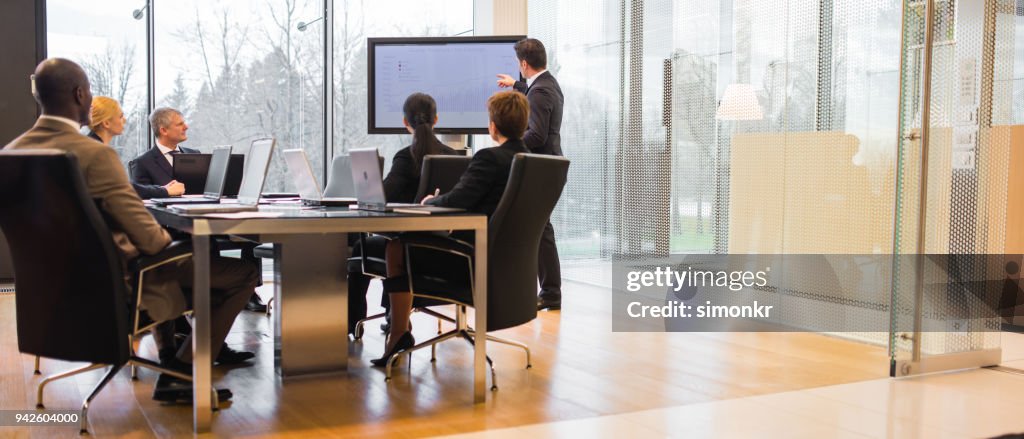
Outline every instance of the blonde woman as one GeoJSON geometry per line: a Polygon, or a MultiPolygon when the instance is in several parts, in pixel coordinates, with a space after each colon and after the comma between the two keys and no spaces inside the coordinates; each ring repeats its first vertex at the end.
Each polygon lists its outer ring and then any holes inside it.
{"type": "MultiPolygon", "coordinates": [[[[109,146],[113,138],[123,133],[126,121],[121,107],[114,99],[103,96],[97,96],[93,98],[91,109],[91,116],[89,125],[90,131],[88,136],[109,146]]],[[[142,199],[174,197],[184,195],[185,189],[183,184],[176,181],[172,181],[163,186],[155,185],[148,185],[132,183],[133,187],[142,199]]]]}

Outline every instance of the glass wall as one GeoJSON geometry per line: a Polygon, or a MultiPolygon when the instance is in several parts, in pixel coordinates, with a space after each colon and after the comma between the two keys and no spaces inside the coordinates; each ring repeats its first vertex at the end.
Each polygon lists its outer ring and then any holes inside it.
{"type": "Polygon", "coordinates": [[[395,152],[411,142],[411,136],[401,135],[367,135],[367,128],[367,38],[384,37],[415,37],[473,35],[473,0],[452,0],[428,2],[413,0],[379,1],[347,0],[334,2],[334,81],[335,85],[334,106],[334,155],[341,155],[354,148],[377,147],[386,161],[386,168],[390,168],[391,160],[395,152]]]}
{"type": "Polygon", "coordinates": [[[64,56],[82,64],[90,75],[95,95],[108,95],[122,102],[130,128],[113,143],[125,163],[145,151],[149,134],[147,117],[146,14],[154,13],[155,91],[156,105],[180,109],[190,127],[186,146],[205,152],[218,145],[233,145],[237,153],[246,153],[252,139],[273,135],[279,142],[264,191],[290,191],[280,150],[292,148],[304,148],[315,170],[324,169],[325,158],[359,147],[378,147],[389,163],[394,152],[411,141],[410,135],[367,135],[366,68],[366,38],[372,37],[473,35],[473,0],[372,2],[363,0],[334,0],[334,50],[334,147],[324,148],[324,0],[288,0],[257,2],[243,0],[179,1],[153,0],[153,11],[142,10],[136,20],[132,12],[146,4],[142,1],[106,1],[96,5],[66,0],[48,0],[49,56],[64,56]]]}
{"type": "Polygon", "coordinates": [[[579,272],[580,267],[574,261],[592,261],[607,258],[619,251],[619,230],[614,205],[628,201],[619,198],[617,188],[622,176],[613,165],[621,151],[622,96],[625,91],[621,82],[622,30],[622,2],[615,0],[541,0],[529,2],[529,35],[545,43],[548,54],[548,69],[558,80],[564,95],[563,123],[561,129],[562,149],[565,156],[572,160],[567,183],[559,203],[552,215],[560,256],[566,265],[562,274],[567,278],[597,281],[608,271],[583,268],[586,272],[579,272]]]}
{"type": "Polygon", "coordinates": [[[1012,81],[1013,98],[1012,111],[1014,124],[1024,124],[1024,0],[1016,0],[1013,17],[1013,25],[1015,36],[1013,45],[1014,61],[1012,81]]]}
{"type": "Polygon", "coordinates": [[[554,219],[563,258],[585,264],[617,257],[645,257],[684,253],[884,253],[893,251],[893,181],[898,125],[900,10],[899,0],[857,0],[853,1],[661,0],[588,2],[576,0],[531,0],[528,32],[547,43],[554,71],[565,91],[566,110],[563,134],[566,156],[573,160],[569,182],[554,219]],[[734,117],[717,113],[727,89],[735,85],[752,89],[758,117],[734,117]]]}
{"type": "Polygon", "coordinates": [[[304,148],[314,169],[322,169],[324,129],[323,116],[323,23],[314,23],[300,32],[298,22],[314,20],[322,15],[322,0],[291,0],[275,2],[255,2],[240,0],[193,0],[171,1],[157,0],[154,5],[155,31],[155,88],[157,105],[180,109],[189,125],[188,140],[184,145],[207,153],[215,145],[233,145],[235,153],[246,153],[253,139],[272,135],[277,139],[275,157],[269,169],[264,191],[291,191],[291,183],[286,180],[282,149],[304,148]]]}
{"type": "Polygon", "coordinates": [[[146,38],[145,21],[132,19],[132,11],[143,3],[136,0],[115,0],[100,2],[84,2],[69,0],[47,0],[47,44],[48,56],[68,58],[77,62],[85,69],[89,77],[94,95],[111,97],[120,103],[127,119],[125,131],[122,135],[113,139],[112,144],[124,163],[145,151],[147,147],[148,124],[146,111],[147,99],[146,38]]]}

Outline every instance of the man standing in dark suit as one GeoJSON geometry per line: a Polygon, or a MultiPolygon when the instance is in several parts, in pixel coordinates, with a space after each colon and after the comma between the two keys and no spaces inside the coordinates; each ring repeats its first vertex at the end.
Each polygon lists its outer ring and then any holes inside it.
{"type": "MultiPolygon", "coordinates": [[[[498,74],[498,85],[502,87],[512,87],[516,90],[526,94],[530,109],[528,128],[522,139],[530,153],[554,155],[561,156],[560,135],[564,98],[557,80],[546,70],[547,58],[543,44],[537,39],[527,38],[518,42],[513,46],[520,64],[520,75],[526,81],[517,81],[508,75],[498,74]]],[[[561,280],[559,259],[552,225],[549,221],[545,227],[539,247],[538,272],[541,289],[538,299],[538,310],[549,309],[553,310],[561,308],[561,280]]]]}
{"type": "MultiPolygon", "coordinates": [[[[187,134],[188,127],[181,113],[176,109],[165,107],[161,107],[154,110],[149,117],[151,128],[156,140],[157,145],[129,162],[132,182],[137,185],[154,185],[163,186],[173,181],[173,160],[175,155],[181,153],[200,153],[196,150],[178,145],[188,139],[187,134]]],[[[244,309],[257,312],[267,312],[267,306],[254,291],[244,309]]],[[[252,255],[252,246],[245,246],[242,250],[243,255],[242,259],[259,266],[259,260],[252,255]]]]}

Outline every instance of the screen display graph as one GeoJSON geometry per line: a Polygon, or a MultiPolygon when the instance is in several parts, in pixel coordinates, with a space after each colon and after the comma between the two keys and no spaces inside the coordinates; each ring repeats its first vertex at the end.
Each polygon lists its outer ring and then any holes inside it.
{"type": "Polygon", "coordinates": [[[518,78],[520,66],[512,45],[522,37],[507,37],[421,38],[411,39],[388,38],[370,39],[369,133],[405,133],[402,107],[407,97],[413,93],[420,92],[431,95],[437,103],[439,120],[434,130],[444,133],[485,133],[488,122],[486,102],[490,96],[501,89],[497,84],[497,74],[503,73],[518,78]]]}

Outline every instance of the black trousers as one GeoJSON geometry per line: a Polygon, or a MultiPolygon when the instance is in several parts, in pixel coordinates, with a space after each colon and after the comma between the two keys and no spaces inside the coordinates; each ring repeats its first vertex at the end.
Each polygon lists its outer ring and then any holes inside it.
{"type": "Polygon", "coordinates": [[[562,283],[559,258],[554,235],[553,227],[549,221],[546,225],[542,234],[539,247],[538,262],[538,276],[541,289],[539,296],[544,299],[557,300],[561,299],[561,289],[562,283]]]}

